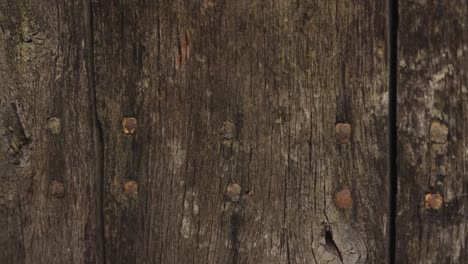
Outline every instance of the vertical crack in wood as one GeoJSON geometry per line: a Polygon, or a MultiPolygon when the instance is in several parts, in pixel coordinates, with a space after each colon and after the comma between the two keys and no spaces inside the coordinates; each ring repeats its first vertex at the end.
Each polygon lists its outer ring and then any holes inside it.
{"type": "Polygon", "coordinates": [[[241,222],[242,220],[240,215],[236,212],[234,212],[231,216],[230,222],[231,226],[231,230],[232,248],[233,252],[232,253],[232,264],[236,264],[238,263],[238,259],[240,244],[239,233],[241,222]]]}
{"type": "Polygon", "coordinates": [[[389,185],[390,183],[389,198],[390,203],[389,210],[389,238],[388,242],[389,244],[388,261],[386,262],[393,264],[395,263],[396,230],[396,216],[397,204],[396,200],[397,196],[397,164],[396,160],[397,156],[397,129],[396,125],[397,119],[397,85],[398,78],[397,74],[398,38],[398,0],[388,0],[388,14],[387,21],[388,27],[389,55],[389,136],[389,185]]]}
{"type": "Polygon", "coordinates": [[[7,156],[10,163],[15,165],[19,165],[26,162],[28,157],[29,147],[31,143],[30,137],[29,137],[22,120],[20,112],[16,103],[13,102],[9,105],[12,107],[5,107],[0,114],[4,122],[3,126],[4,125],[7,132],[1,136],[5,138],[6,142],[8,142],[6,149],[7,156]]]}
{"type": "Polygon", "coordinates": [[[95,168],[96,172],[95,179],[96,201],[96,239],[97,261],[99,263],[106,264],[106,256],[104,222],[103,208],[104,194],[104,187],[103,182],[104,172],[104,168],[103,164],[104,160],[102,128],[98,119],[96,99],[95,69],[94,60],[94,39],[93,16],[93,5],[94,1],[90,0],[83,0],[84,10],[86,47],[85,45],[86,60],[88,64],[87,70],[88,78],[89,93],[91,112],[92,129],[94,154],[95,160],[95,168]]]}
{"type": "MultiPolygon", "coordinates": [[[[0,134],[0,138],[3,142],[0,141],[0,152],[2,149],[2,143],[6,143],[4,147],[8,158],[8,162],[16,166],[21,166],[21,162],[25,162],[27,158],[25,154],[25,149],[29,148],[31,141],[30,137],[27,135],[27,131],[21,119],[21,115],[16,102],[11,102],[10,104],[0,108],[0,121],[4,124],[0,124],[0,126],[5,126],[6,133],[0,134]]],[[[20,224],[19,222],[20,243],[20,247],[24,256],[25,250],[24,248],[26,244],[24,232],[24,226],[25,220],[23,208],[23,202],[22,200],[23,196],[17,193],[17,202],[20,224]]],[[[16,177],[15,184],[17,192],[21,189],[20,185],[21,181],[16,173],[13,173],[14,177],[16,177]]],[[[8,167],[2,167],[1,158],[0,159],[0,168],[2,172],[8,174],[8,167]]]]}
{"type": "Polygon", "coordinates": [[[286,245],[287,253],[286,251],[287,255],[287,263],[290,264],[292,263],[291,260],[290,246],[289,243],[289,234],[290,233],[286,234],[286,245]]]}

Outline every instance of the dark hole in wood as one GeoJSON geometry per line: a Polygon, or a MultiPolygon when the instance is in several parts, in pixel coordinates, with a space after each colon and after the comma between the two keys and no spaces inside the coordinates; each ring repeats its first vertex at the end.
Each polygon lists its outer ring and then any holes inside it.
{"type": "Polygon", "coordinates": [[[330,226],[325,226],[325,234],[324,232],[325,240],[325,250],[328,252],[338,256],[341,262],[342,264],[343,262],[343,261],[341,253],[334,240],[333,237],[332,231],[330,226]]]}

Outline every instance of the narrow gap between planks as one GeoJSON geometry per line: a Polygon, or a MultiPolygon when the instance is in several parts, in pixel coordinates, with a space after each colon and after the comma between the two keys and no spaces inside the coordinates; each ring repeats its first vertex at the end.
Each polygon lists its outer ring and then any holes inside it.
{"type": "Polygon", "coordinates": [[[398,49],[398,24],[399,20],[398,15],[398,0],[388,0],[388,22],[389,26],[388,30],[389,52],[389,129],[389,200],[389,237],[388,256],[390,264],[395,264],[396,244],[396,226],[397,196],[397,184],[398,180],[397,167],[397,144],[398,140],[397,129],[397,95],[398,77],[397,73],[398,49]]]}

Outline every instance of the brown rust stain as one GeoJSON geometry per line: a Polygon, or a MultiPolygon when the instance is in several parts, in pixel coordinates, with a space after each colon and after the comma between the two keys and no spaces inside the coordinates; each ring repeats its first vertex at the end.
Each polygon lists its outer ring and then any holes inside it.
{"type": "Polygon", "coordinates": [[[179,37],[178,41],[178,45],[179,45],[175,50],[175,68],[177,71],[179,70],[188,63],[188,59],[190,58],[192,47],[192,34],[190,30],[186,30],[183,35],[179,37]]]}

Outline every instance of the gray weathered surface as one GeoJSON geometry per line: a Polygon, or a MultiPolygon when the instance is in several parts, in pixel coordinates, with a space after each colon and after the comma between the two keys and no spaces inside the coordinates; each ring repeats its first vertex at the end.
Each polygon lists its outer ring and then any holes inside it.
{"type": "MultiPolygon", "coordinates": [[[[387,257],[389,192],[388,171],[388,76],[386,10],[384,1],[213,1],[123,1],[101,0],[94,9],[97,110],[103,133],[104,167],[106,260],[112,263],[342,263],[373,263],[383,263],[387,257]],[[350,144],[338,144],[334,133],[336,122],[350,123],[352,128],[350,144]],[[338,209],[334,202],[335,193],[345,188],[350,188],[353,201],[351,209],[338,209]],[[123,117],[135,117],[139,121],[135,136],[123,134],[121,122],[123,117]],[[124,186],[129,180],[138,183],[138,193],[126,190],[124,186]],[[229,182],[237,182],[241,187],[239,203],[235,186],[225,195],[229,182]]],[[[350,207],[348,201],[342,201],[344,208],[350,207]]]]}
{"type": "Polygon", "coordinates": [[[404,0],[399,3],[400,20],[398,53],[399,61],[398,72],[399,76],[398,85],[398,173],[396,263],[466,263],[468,256],[468,196],[468,27],[468,5],[466,0],[440,1],[412,1],[404,0]]]}

